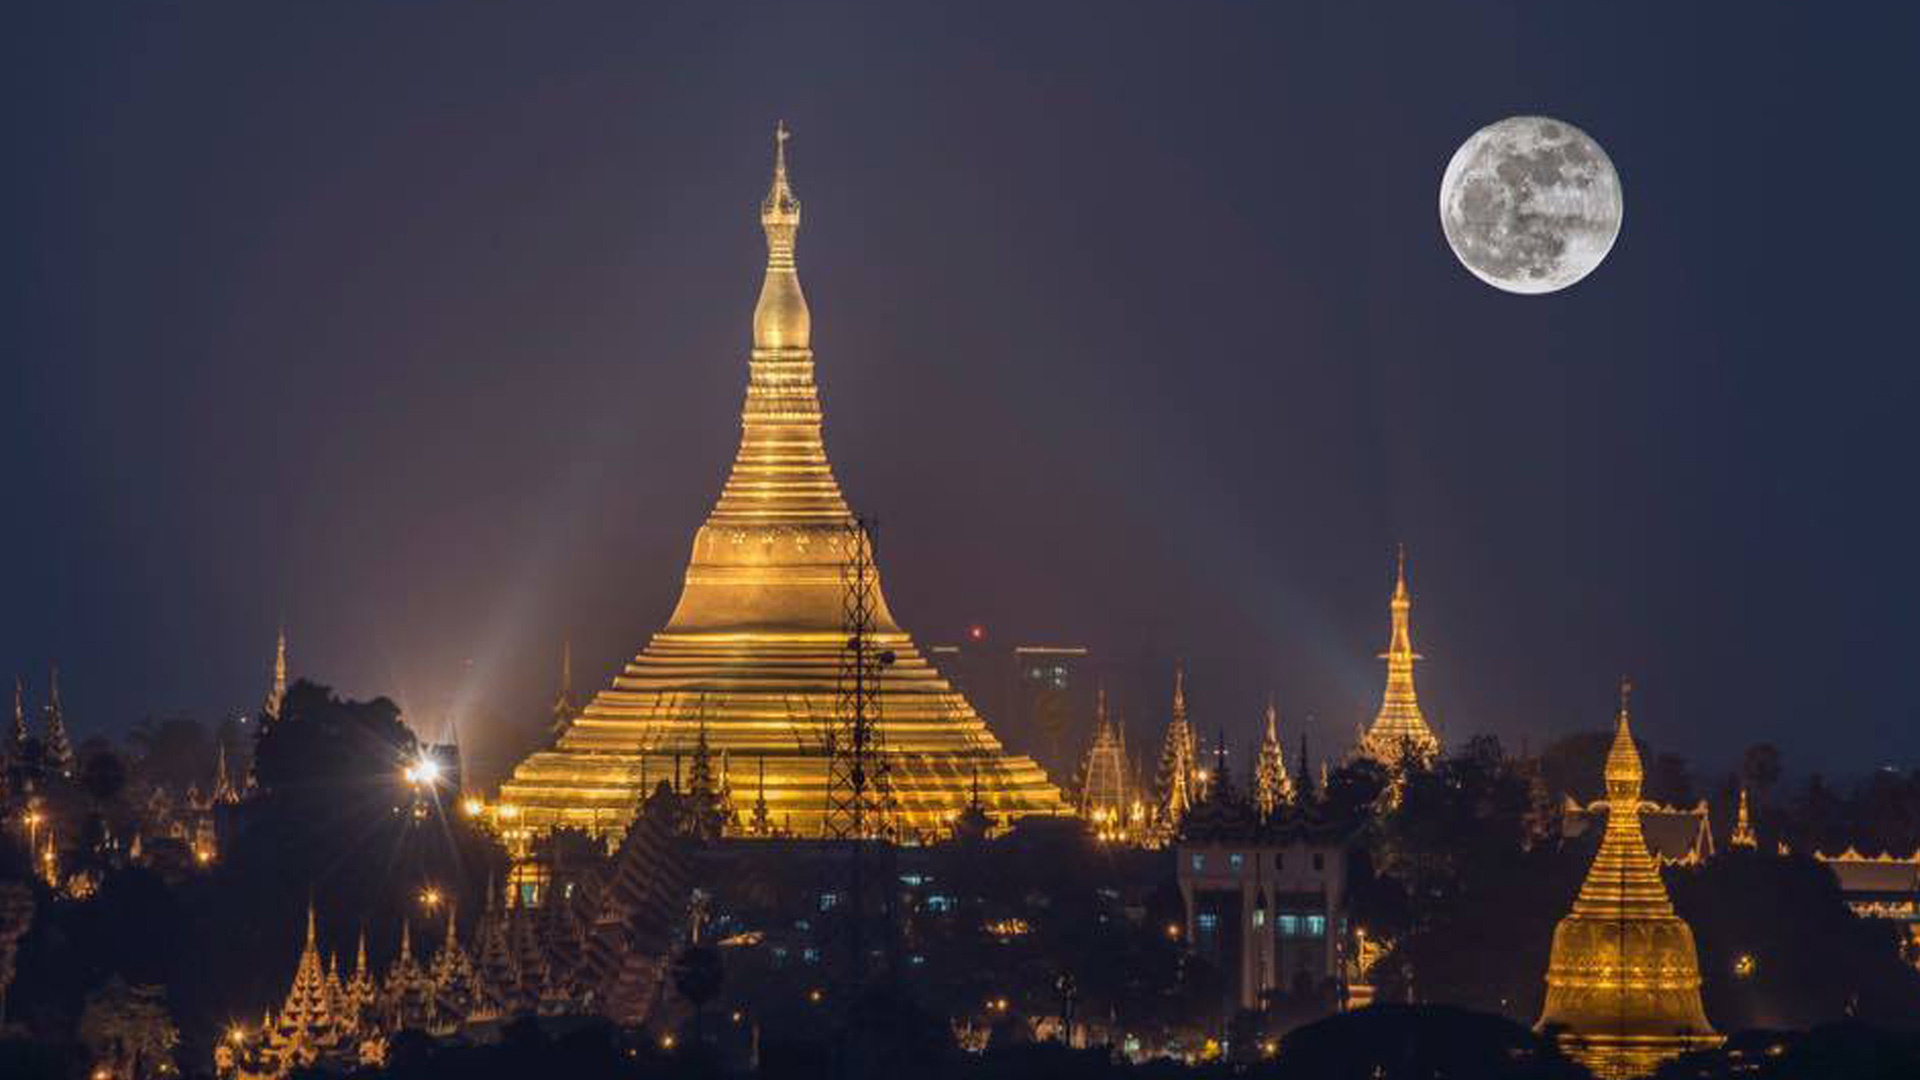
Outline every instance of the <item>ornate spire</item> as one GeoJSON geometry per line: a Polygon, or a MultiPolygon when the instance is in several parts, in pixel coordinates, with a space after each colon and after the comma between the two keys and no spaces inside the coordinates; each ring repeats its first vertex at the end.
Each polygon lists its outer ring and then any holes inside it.
{"type": "Polygon", "coordinates": [[[1166,829],[1176,828],[1186,813],[1199,798],[1198,755],[1195,736],[1188,720],[1184,684],[1184,664],[1176,663],[1171,719],[1167,728],[1156,779],[1157,808],[1166,829]]]}
{"type": "Polygon", "coordinates": [[[231,779],[227,763],[225,740],[216,739],[216,769],[211,795],[211,802],[215,804],[233,804],[240,801],[240,797],[231,779]]]}
{"type": "Polygon", "coordinates": [[[1390,600],[1391,629],[1388,649],[1379,656],[1387,661],[1388,675],[1381,706],[1373,724],[1356,748],[1357,755],[1368,757],[1390,767],[1396,767],[1408,751],[1425,760],[1431,760],[1439,751],[1439,741],[1426,722],[1417,700],[1414,682],[1414,663],[1422,658],[1411,646],[1410,625],[1411,599],[1406,577],[1406,553],[1403,545],[1398,549],[1394,592],[1390,600]]]}
{"type": "Polygon", "coordinates": [[[278,721],[281,717],[287,689],[287,635],[283,624],[278,630],[272,684],[263,705],[263,714],[271,721],[278,721]]]}
{"type": "Polygon", "coordinates": [[[20,675],[16,674],[14,692],[12,741],[16,749],[27,741],[30,735],[26,718],[24,680],[20,675]]]}
{"type": "Polygon", "coordinates": [[[1736,823],[1729,839],[1730,846],[1751,849],[1757,848],[1757,838],[1752,828],[1749,815],[1748,791],[1743,785],[1739,791],[1736,823]]]}
{"type": "Polygon", "coordinates": [[[570,638],[564,639],[558,692],[552,710],[552,731],[557,736],[565,732],[580,712],[573,694],[570,638]]]}
{"type": "Polygon", "coordinates": [[[1652,1071],[1658,1062],[1688,1049],[1717,1045],[1720,1040],[1703,1015],[1696,947],[1689,926],[1675,915],[1656,864],[1645,844],[1640,821],[1642,765],[1631,731],[1629,712],[1630,683],[1622,679],[1615,736],[1605,764],[1607,822],[1599,850],[1569,914],[1556,927],[1547,977],[1547,997],[1537,1030],[1555,1029],[1568,1052],[1601,1077],[1641,1076],[1652,1071]]]}
{"type": "Polygon", "coordinates": [[[1093,824],[1096,835],[1103,839],[1118,839],[1125,825],[1128,801],[1127,772],[1124,744],[1109,714],[1104,684],[1097,688],[1095,733],[1082,769],[1079,813],[1093,824]]]}
{"type": "Polygon", "coordinates": [[[75,754],[64,723],[64,711],[60,693],[57,666],[50,666],[49,700],[45,708],[45,724],[46,732],[43,749],[44,758],[49,768],[59,775],[69,778],[73,775],[76,763],[75,754]]]}
{"type": "Polygon", "coordinates": [[[775,136],[776,153],[772,183],[761,206],[760,217],[768,248],[767,274],[754,315],[754,344],[757,350],[806,350],[810,344],[810,314],[795,271],[794,249],[801,218],[801,204],[790,189],[785,148],[790,136],[783,122],[777,126],[775,136]]]}
{"type": "Polygon", "coordinates": [[[1277,731],[1277,706],[1270,695],[1265,714],[1265,732],[1255,758],[1255,804],[1262,818],[1271,817],[1283,803],[1290,801],[1293,795],[1293,785],[1284,760],[1284,751],[1277,731]]]}

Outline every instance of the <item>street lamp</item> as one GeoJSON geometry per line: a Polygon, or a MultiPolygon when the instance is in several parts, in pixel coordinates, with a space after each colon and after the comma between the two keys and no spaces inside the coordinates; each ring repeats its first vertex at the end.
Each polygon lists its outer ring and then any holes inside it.
{"type": "Polygon", "coordinates": [[[421,902],[430,912],[437,909],[443,898],[442,894],[438,888],[433,886],[427,886],[421,891],[420,898],[421,902]]]}

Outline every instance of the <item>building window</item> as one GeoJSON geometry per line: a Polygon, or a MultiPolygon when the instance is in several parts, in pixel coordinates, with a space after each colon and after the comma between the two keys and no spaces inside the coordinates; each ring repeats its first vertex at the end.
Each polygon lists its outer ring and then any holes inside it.
{"type": "Polygon", "coordinates": [[[927,897],[927,909],[932,912],[941,913],[949,912],[952,908],[953,904],[952,898],[945,895],[937,894],[927,897]]]}
{"type": "Polygon", "coordinates": [[[803,961],[810,963],[817,963],[820,959],[820,953],[818,949],[813,947],[808,947],[803,949],[802,956],[803,961]]]}
{"type": "Polygon", "coordinates": [[[1191,868],[1194,872],[1200,872],[1205,870],[1205,854],[1195,853],[1190,856],[1191,868]]]}
{"type": "Polygon", "coordinates": [[[1217,928],[1218,920],[1217,914],[1212,912],[1201,912],[1196,917],[1197,927],[1204,932],[1211,932],[1217,928]]]}
{"type": "Polygon", "coordinates": [[[1237,871],[1241,869],[1243,865],[1243,856],[1239,853],[1230,853],[1228,859],[1230,868],[1237,871]]]}
{"type": "Polygon", "coordinates": [[[1295,937],[1299,935],[1299,916],[1291,914],[1280,914],[1277,918],[1279,933],[1284,937],[1295,937]]]}
{"type": "Polygon", "coordinates": [[[1324,870],[1325,855],[1322,853],[1315,852],[1312,858],[1312,863],[1314,871],[1320,871],[1324,870]]]}
{"type": "Polygon", "coordinates": [[[824,892],[819,895],[818,904],[818,910],[823,911],[827,911],[833,909],[836,905],[839,899],[836,893],[828,892],[824,892]]]}
{"type": "Polygon", "coordinates": [[[1252,923],[1255,928],[1262,927],[1265,923],[1265,910],[1261,908],[1256,908],[1253,913],[1252,919],[1252,923]]]}
{"type": "Polygon", "coordinates": [[[1305,919],[1305,925],[1306,935],[1310,937],[1324,937],[1326,930],[1326,919],[1324,915],[1307,915],[1305,919]]]}

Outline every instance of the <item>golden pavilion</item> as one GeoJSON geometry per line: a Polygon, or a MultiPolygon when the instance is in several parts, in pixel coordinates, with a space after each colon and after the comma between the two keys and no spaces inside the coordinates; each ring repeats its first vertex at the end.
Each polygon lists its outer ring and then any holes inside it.
{"type": "MultiPolygon", "coordinates": [[[[822,836],[829,806],[830,747],[841,710],[840,687],[848,646],[846,567],[868,534],[857,529],[825,453],[811,342],[811,317],[793,259],[802,208],[789,183],[784,125],[777,130],[773,180],[759,211],[769,254],[752,324],[752,344],[738,453],[716,504],[696,536],[680,599],[667,624],[606,688],[566,720],[551,746],[518,764],[488,812],[511,844],[564,825],[609,838],[625,829],[643,795],[664,780],[675,784],[703,729],[723,772],[720,787],[754,795],[780,834],[802,837],[822,836]]],[[[893,653],[879,680],[877,730],[886,773],[887,830],[901,836],[940,835],[969,804],[977,776],[982,806],[998,819],[1069,811],[1058,790],[1032,759],[1008,753],[966,699],[935,669],[893,619],[874,576],[868,646],[893,653]]]]}
{"type": "Polygon", "coordinates": [[[1629,685],[1623,681],[1615,737],[1605,764],[1607,823],[1600,847],[1569,915],[1556,926],[1546,979],[1548,995],[1536,1029],[1553,1034],[1567,1052],[1604,1080],[1620,1080],[1650,1074],[1662,1061],[1689,1050],[1714,1047],[1722,1041],[1704,1016],[1696,948],[1690,926],[1676,915],[1642,833],[1639,814],[1643,771],[1630,728],[1628,702],[1629,685]]]}

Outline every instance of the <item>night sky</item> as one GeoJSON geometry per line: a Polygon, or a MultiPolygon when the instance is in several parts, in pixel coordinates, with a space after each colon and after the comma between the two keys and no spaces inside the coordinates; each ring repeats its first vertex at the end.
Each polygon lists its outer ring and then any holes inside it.
{"type": "MultiPolygon", "coordinates": [[[[1196,721],[1244,741],[1271,686],[1288,728],[1340,749],[1377,706],[1394,544],[1410,546],[1423,705],[1449,741],[1492,731],[1512,746],[1607,724],[1618,674],[1633,673],[1640,734],[1718,771],[1752,741],[1777,741],[1790,769],[1858,770],[1920,758],[1914,453],[1917,25],[1906,4],[1348,4],[824,5],[127,3],[33,5],[11,13],[0,46],[6,161],[0,172],[0,443],[8,526],[0,536],[0,661],[27,673],[36,704],[55,660],[78,736],[181,710],[209,719],[258,706],[282,617],[297,669],[354,695],[392,694],[428,734],[453,715],[482,755],[544,725],[561,639],[571,633],[582,686],[599,687],[670,613],[690,545],[735,449],[774,120],[788,120],[829,449],[851,502],[882,521],[882,563],[891,606],[925,646],[979,621],[997,643],[1081,642],[1110,655],[1189,659],[1196,721]],[[1497,293],[1457,265],[1437,224],[1437,184],[1452,150],[1478,127],[1514,113],[1552,114],[1592,133],[1623,175],[1626,224],[1609,259],[1584,283],[1545,298],[1497,293]]],[[[1158,742],[1159,699],[1128,701],[1137,738],[1158,742]]]]}

